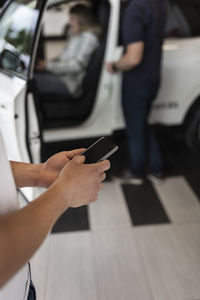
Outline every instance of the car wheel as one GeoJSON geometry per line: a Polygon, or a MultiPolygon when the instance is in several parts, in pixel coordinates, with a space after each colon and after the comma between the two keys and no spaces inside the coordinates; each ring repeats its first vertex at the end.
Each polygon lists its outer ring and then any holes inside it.
{"type": "Polygon", "coordinates": [[[187,125],[185,133],[185,139],[186,143],[193,152],[199,155],[200,153],[200,106],[190,117],[189,122],[188,120],[187,125]]]}

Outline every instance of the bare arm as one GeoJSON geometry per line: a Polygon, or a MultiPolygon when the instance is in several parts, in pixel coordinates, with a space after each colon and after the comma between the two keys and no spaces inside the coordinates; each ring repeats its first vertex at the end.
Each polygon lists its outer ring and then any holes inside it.
{"type": "Polygon", "coordinates": [[[16,186],[18,188],[30,186],[33,187],[37,186],[37,179],[43,164],[33,164],[10,161],[10,163],[16,186]]]}
{"type": "Polygon", "coordinates": [[[43,187],[49,187],[59,176],[60,172],[67,162],[68,162],[76,155],[80,155],[86,149],[84,148],[80,149],[69,151],[64,151],[56,154],[49,158],[45,163],[37,164],[32,164],[12,161],[10,162],[15,182],[17,188],[25,187],[29,186],[34,187],[38,186],[43,187]]]}
{"type": "Polygon", "coordinates": [[[54,198],[57,190],[49,191],[45,193],[39,198],[24,208],[18,211],[1,217],[0,220],[0,239],[1,243],[0,252],[0,288],[28,261],[38,248],[42,242],[55,221],[59,216],[59,207],[56,207],[54,198]]]}
{"type": "Polygon", "coordinates": [[[98,192],[101,187],[101,183],[105,178],[105,171],[109,169],[110,165],[108,161],[101,162],[96,164],[87,165],[83,164],[84,160],[84,156],[76,156],[63,168],[57,180],[51,185],[47,191],[26,207],[18,211],[1,217],[0,220],[0,239],[1,243],[0,252],[0,288],[26,263],[38,248],[59,216],[67,209],[70,207],[77,207],[88,204],[96,200],[98,192]]]}
{"type": "Polygon", "coordinates": [[[111,63],[107,63],[107,69],[109,73],[114,73],[117,71],[113,68],[113,64],[117,69],[117,70],[124,71],[128,71],[134,68],[140,64],[142,62],[144,49],[144,42],[140,41],[142,42],[135,42],[128,45],[126,51],[120,60],[111,63]]]}

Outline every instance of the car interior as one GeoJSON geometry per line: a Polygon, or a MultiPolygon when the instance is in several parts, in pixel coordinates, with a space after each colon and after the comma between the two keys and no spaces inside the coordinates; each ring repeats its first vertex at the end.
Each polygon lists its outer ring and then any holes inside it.
{"type": "MultiPolygon", "coordinates": [[[[57,128],[61,127],[74,126],[81,124],[90,114],[94,104],[101,72],[105,49],[109,16],[109,4],[107,0],[102,0],[93,6],[103,30],[103,32],[100,45],[92,56],[84,79],[82,83],[82,94],[76,99],[72,96],[68,96],[67,99],[52,93],[46,94],[44,98],[37,92],[36,80],[33,84],[35,85],[34,94],[35,101],[42,129],[57,128]]],[[[45,54],[45,46],[51,47],[55,41],[59,43],[59,37],[47,37],[41,36],[37,56],[38,57],[44,56],[43,58],[47,59],[45,54]]],[[[63,34],[60,37],[60,42],[63,42],[63,34]]],[[[57,9],[59,5],[64,6],[63,0],[61,4],[57,4],[57,9]]],[[[49,9],[56,9],[52,5],[49,9]]],[[[69,4],[68,0],[65,4],[69,4]]]]}
{"type": "Polygon", "coordinates": [[[200,11],[200,2],[197,0],[168,0],[169,14],[168,22],[166,26],[166,31],[167,29],[166,36],[169,37],[177,37],[175,38],[183,37],[183,38],[199,36],[200,26],[200,21],[199,17],[200,11]]]}

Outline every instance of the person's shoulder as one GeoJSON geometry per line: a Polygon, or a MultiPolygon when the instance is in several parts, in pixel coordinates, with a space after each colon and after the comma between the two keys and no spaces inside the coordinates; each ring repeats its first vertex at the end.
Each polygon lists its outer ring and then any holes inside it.
{"type": "Polygon", "coordinates": [[[128,4],[129,9],[130,8],[135,7],[133,8],[138,7],[146,7],[146,5],[147,1],[145,0],[130,0],[128,4]]]}
{"type": "Polygon", "coordinates": [[[95,33],[93,33],[93,32],[88,30],[88,31],[81,32],[83,33],[81,35],[85,37],[94,38],[96,39],[97,38],[95,33]]]}
{"type": "Polygon", "coordinates": [[[86,31],[82,33],[81,36],[84,40],[85,39],[93,41],[98,42],[98,38],[95,33],[94,33],[91,31],[86,31]]]}
{"type": "Polygon", "coordinates": [[[127,5],[127,10],[126,12],[129,17],[134,16],[142,16],[145,20],[148,19],[151,13],[151,9],[152,5],[151,4],[152,0],[130,0],[128,6],[127,5]]]}
{"type": "MultiPolygon", "coordinates": [[[[137,9],[147,11],[151,10],[151,9],[153,5],[154,4],[159,3],[161,0],[130,0],[128,4],[128,9],[132,9],[133,10],[137,9]]],[[[162,0],[163,1],[165,0],[162,0]]]]}

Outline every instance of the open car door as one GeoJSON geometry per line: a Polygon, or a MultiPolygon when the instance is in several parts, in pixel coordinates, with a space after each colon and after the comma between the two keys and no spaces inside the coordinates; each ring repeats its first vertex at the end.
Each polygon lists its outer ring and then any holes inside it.
{"type": "MultiPolygon", "coordinates": [[[[34,56],[38,33],[40,26],[40,21],[42,13],[45,7],[46,1],[40,0],[13,0],[7,2],[3,8],[0,17],[0,60],[0,126],[5,143],[9,159],[13,160],[29,162],[33,159],[31,154],[33,146],[39,139],[39,134],[34,107],[31,100],[32,96],[31,82],[32,70],[32,63],[34,56]],[[27,125],[34,118],[35,126],[34,134],[27,125]]],[[[36,146],[39,147],[39,141],[36,146]]]]}
{"type": "Polygon", "coordinates": [[[7,148],[8,153],[11,159],[16,160],[31,161],[30,150],[32,146],[28,141],[33,140],[40,134],[35,131],[33,136],[32,132],[27,131],[26,120],[29,124],[29,120],[34,113],[34,109],[30,110],[31,104],[31,92],[30,85],[32,73],[32,62],[34,59],[34,50],[36,46],[38,33],[40,26],[41,15],[45,6],[46,0],[15,0],[7,2],[7,3],[2,12],[0,19],[0,65],[1,87],[1,99],[0,108],[1,106],[0,116],[1,128],[7,148]]]}

